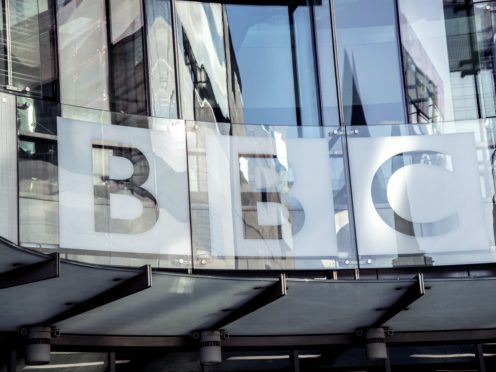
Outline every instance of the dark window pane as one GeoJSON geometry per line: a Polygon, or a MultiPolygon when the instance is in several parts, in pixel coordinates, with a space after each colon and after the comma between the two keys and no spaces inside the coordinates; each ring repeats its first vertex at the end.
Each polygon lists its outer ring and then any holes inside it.
{"type": "Polygon", "coordinates": [[[132,114],[139,114],[146,115],[147,111],[146,100],[143,37],[143,27],[141,5],[141,0],[110,0],[110,17],[111,21],[110,34],[109,58],[110,76],[110,107],[111,111],[132,114]]]}
{"type": "Polygon", "coordinates": [[[1,83],[7,89],[37,97],[55,98],[56,94],[56,89],[54,23],[53,9],[49,0],[5,0],[0,6],[4,18],[0,21],[1,33],[0,41],[2,50],[0,71],[1,83]]]}
{"type": "Polygon", "coordinates": [[[17,115],[18,129],[21,134],[38,133],[56,135],[57,131],[56,124],[56,118],[59,113],[59,103],[42,100],[38,100],[17,96],[17,115]]]}
{"type": "Polygon", "coordinates": [[[405,121],[401,66],[399,59],[400,54],[398,41],[394,0],[334,0],[337,34],[337,44],[339,56],[340,80],[345,118],[345,123],[354,125],[371,124],[403,123],[405,121]]]}

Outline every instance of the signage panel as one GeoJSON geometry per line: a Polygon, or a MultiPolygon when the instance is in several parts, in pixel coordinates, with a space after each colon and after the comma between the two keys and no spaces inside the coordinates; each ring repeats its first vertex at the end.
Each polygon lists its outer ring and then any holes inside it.
{"type": "Polygon", "coordinates": [[[102,125],[70,119],[58,118],[58,146],[60,202],[60,245],[65,248],[127,252],[133,253],[190,255],[190,234],[184,122],[171,121],[157,129],[148,129],[111,125],[102,125]]]}
{"type": "Polygon", "coordinates": [[[485,224],[483,202],[480,185],[475,143],[473,133],[461,133],[459,134],[362,138],[348,138],[351,180],[358,248],[360,255],[386,255],[461,252],[483,250],[488,250],[491,238],[485,224]]]}
{"type": "Polygon", "coordinates": [[[208,199],[212,245],[217,255],[245,257],[305,257],[322,258],[337,257],[338,253],[331,182],[331,171],[327,139],[282,139],[276,134],[275,138],[242,137],[210,135],[205,138],[208,173],[208,199]]]}

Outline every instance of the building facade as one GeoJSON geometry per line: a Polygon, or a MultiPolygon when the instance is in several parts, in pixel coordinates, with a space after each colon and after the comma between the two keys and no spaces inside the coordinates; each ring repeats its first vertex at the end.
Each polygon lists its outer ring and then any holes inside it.
{"type": "Polygon", "coordinates": [[[221,349],[229,351],[225,364],[207,367],[209,371],[290,370],[458,370],[491,368],[496,325],[492,312],[496,273],[496,197],[495,174],[496,144],[496,1],[464,0],[285,0],[251,1],[129,0],[3,0],[0,45],[0,247],[0,305],[5,310],[0,329],[6,372],[49,361],[35,353],[84,352],[80,354],[52,354],[51,368],[134,371],[199,370],[221,349]],[[32,351],[35,344],[49,349],[32,351]],[[245,350],[257,350],[257,358],[245,350]]]}

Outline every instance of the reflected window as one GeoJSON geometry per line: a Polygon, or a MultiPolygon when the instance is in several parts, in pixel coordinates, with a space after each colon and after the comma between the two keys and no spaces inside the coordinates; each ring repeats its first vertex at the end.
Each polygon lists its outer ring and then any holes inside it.
{"type": "MultiPolygon", "coordinates": [[[[145,42],[142,5],[140,0],[59,0],[57,10],[61,83],[61,100],[64,104],[128,114],[146,115],[148,113],[147,86],[145,70],[145,42]]],[[[133,125],[121,117],[112,119],[115,123],[133,125]]]]}
{"type": "Polygon", "coordinates": [[[352,125],[404,123],[405,117],[399,45],[397,31],[395,5],[393,0],[334,0],[337,35],[337,45],[339,58],[340,78],[345,124],[352,125]]]}
{"type": "Polygon", "coordinates": [[[19,133],[26,135],[33,133],[38,133],[52,135],[56,135],[57,131],[56,126],[56,117],[59,112],[59,104],[57,103],[44,100],[37,100],[25,97],[18,96],[16,100],[17,104],[17,120],[19,133]]]}
{"type": "Polygon", "coordinates": [[[58,196],[59,192],[58,183],[58,166],[56,132],[56,118],[58,114],[59,105],[55,103],[22,97],[17,97],[17,105],[16,114],[19,137],[18,144],[18,177],[19,199],[19,235],[21,244],[36,247],[48,247],[52,248],[58,244],[58,196]]]}
{"type": "Polygon", "coordinates": [[[495,94],[495,81],[493,63],[495,36],[496,2],[479,2],[474,4],[459,0],[400,0],[398,4],[401,30],[409,121],[415,123],[474,119],[481,117],[491,117],[496,115],[495,94]]]}
{"type": "Polygon", "coordinates": [[[36,97],[56,98],[56,72],[54,22],[54,13],[51,0],[6,0],[1,2],[0,6],[3,16],[0,22],[0,41],[2,54],[0,68],[0,83],[4,89],[11,91],[36,97]]]}
{"type": "Polygon", "coordinates": [[[42,247],[54,247],[58,245],[58,192],[57,146],[56,141],[39,138],[23,137],[19,138],[19,195],[20,243],[25,246],[42,247]]]}
{"type": "Polygon", "coordinates": [[[256,124],[295,125],[320,125],[320,116],[316,64],[314,54],[316,42],[313,34],[312,5],[305,2],[269,2],[262,5],[252,5],[235,3],[208,3],[188,1],[177,1],[177,25],[182,103],[184,118],[191,120],[256,124]]]}
{"type": "Polygon", "coordinates": [[[150,112],[151,116],[170,118],[177,118],[176,88],[173,43],[172,40],[172,26],[171,5],[170,0],[145,0],[145,6],[147,38],[148,72],[150,96],[150,112]]]}

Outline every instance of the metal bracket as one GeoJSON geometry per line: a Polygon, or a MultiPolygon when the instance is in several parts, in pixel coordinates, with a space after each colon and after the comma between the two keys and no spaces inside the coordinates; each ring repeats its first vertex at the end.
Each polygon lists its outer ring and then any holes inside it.
{"type": "Polygon", "coordinates": [[[385,323],[391,319],[425,294],[426,289],[425,287],[424,278],[422,273],[418,273],[416,279],[416,283],[409,287],[408,289],[393,305],[386,309],[384,313],[371,325],[367,328],[378,328],[382,327],[385,323]]]}
{"type": "Polygon", "coordinates": [[[135,276],[83,302],[77,303],[72,307],[67,310],[44,321],[39,325],[52,326],[65,320],[90,311],[97,308],[118,300],[146,289],[152,287],[152,272],[150,264],[141,268],[142,272],[135,276]]]}
{"type": "Polygon", "coordinates": [[[254,297],[239,307],[234,309],[223,318],[219,320],[208,329],[210,330],[218,330],[231,323],[269,304],[274,301],[279,299],[287,294],[286,278],[285,274],[281,274],[278,281],[267,287],[254,297]]]}
{"type": "Polygon", "coordinates": [[[49,279],[59,277],[60,269],[60,257],[59,253],[54,253],[47,255],[48,258],[40,262],[21,266],[17,268],[6,272],[0,273],[0,289],[4,289],[49,279]]]}

